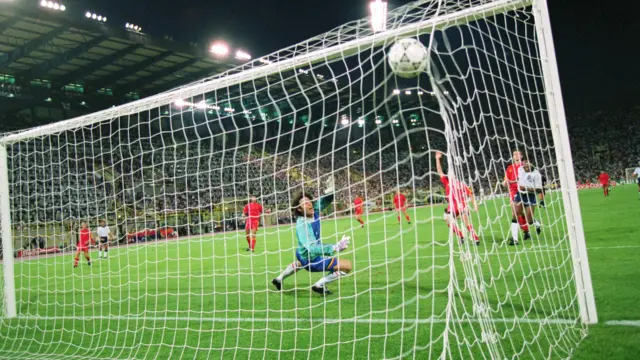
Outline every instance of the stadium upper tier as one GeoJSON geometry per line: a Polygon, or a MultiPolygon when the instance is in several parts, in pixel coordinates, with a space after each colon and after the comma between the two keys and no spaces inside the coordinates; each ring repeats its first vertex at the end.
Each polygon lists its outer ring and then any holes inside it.
{"type": "Polygon", "coordinates": [[[4,117],[13,118],[19,113],[24,118],[43,118],[48,121],[65,119],[117,105],[179,86],[226,70],[238,65],[240,61],[231,56],[223,60],[214,56],[207,48],[188,45],[126,29],[124,24],[94,21],[68,9],[64,12],[42,9],[33,2],[1,2],[0,7],[0,104],[4,117]]]}

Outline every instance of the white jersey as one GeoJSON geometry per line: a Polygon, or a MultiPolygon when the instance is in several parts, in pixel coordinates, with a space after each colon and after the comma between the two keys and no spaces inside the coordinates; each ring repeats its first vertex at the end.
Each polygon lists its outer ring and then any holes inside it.
{"type": "Polygon", "coordinates": [[[542,189],[542,177],[540,173],[535,169],[527,173],[522,166],[518,170],[518,187],[532,188],[537,189],[542,189]]]}
{"type": "Polygon", "coordinates": [[[108,236],[110,232],[110,230],[108,226],[103,226],[105,227],[98,227],[97,231],[98,237],[103,238],[108,236]]]}
{"type": "Polygon", "coordinates": [[[637,178],[640,179],[640,167],[637,167],[634,171],[633,175],[637,178]]]}

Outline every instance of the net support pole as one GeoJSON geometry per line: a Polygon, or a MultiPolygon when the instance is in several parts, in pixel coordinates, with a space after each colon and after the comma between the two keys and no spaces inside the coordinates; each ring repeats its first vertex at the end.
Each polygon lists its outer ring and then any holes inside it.
{"type": "Polygon", "coordinates": [[[10,212],[10,200],[8,170],[8,157],[6,147],[0,144],[0,235],[2,239],[4,286],[4,318],[13,318],[17,316],[14,268],[14,260],[13,241],[10,212]]]}
{"type": "Polygon", "coordinates": [[[546,0],[535,0],[533,7],[543,75],[546,90],[545,94],[558,165],[558,170],[567,222],[578,300],[579,304],[581,321],[586,324],[593,324],[598,322],[586,246],[585,238],[576,185],[575,176],[562,95],[548,9],[546,0]]]}

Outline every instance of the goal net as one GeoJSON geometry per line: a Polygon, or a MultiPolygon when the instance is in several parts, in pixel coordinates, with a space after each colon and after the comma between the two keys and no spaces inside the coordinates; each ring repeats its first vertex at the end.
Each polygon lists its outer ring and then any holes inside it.
{"type": "Polygon", "coordinates": [[[516,0],[475,1],[418,1],[389,12],[386,31],[372,33],[368,19],[356,21],[223,74],[141,100],[71,120],[6,135],[0,144],[0,205],[4,254],[0,356],[12,358],[417,358],[569,358],[586,334],[587,324],[596,320],[574,178],[545,3],[516,0]],[[543,200],[538,194],[518,194],[516,211],[536,211],[517,228],[513,239],[512,208],[508,187],[500,187],[515,150],[552,185],[543,200]],[[386,55],[393,43],[407,37],[418,39],[428,50],[426,70],[416,78],[400,78],[390,70],[386,55]],[[84,224],[96,239],[103,220],[112,235],[89,247],[90,266],[83,251],[84,224]],[[477,194],[486,193],[477,209],[461,195],[462,182],[477,194]],[[262,214],[242,213],[253,195],[262,207],[262,214]],[[446,193],[436,158],[452,189],[446,193]]]}

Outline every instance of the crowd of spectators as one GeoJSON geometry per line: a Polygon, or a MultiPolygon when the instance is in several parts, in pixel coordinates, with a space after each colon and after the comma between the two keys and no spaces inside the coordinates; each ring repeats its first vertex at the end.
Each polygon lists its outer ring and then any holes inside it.
{"type": "MultiPolygon", "coordinates": [[[[433,162],[433,152],[448,149],[443,132],[436,129],[428,129],[400,138],[391,137],[369,141],[365,138],[338,144],[333,140],[323,143],[286,145],[277,147],[270,143],[244,144],[239,147],[226,147],[217,139],[169,144],[149,139],[123,142],[107,136],[96,142],[53,139],[15,144],[9,150],[10,185],[13,217],[19,223],[62,221],[69,219],[94,218],[112,212],[134,217],[143,214],[204,209],[212,210],[228,199],[246,199],[251,195],[258,195],[264,206],[275,211],[287,208],[292,194],[303,189],[318,195],[327,179],[333,178],[337,201],[349,203],[356,194],[364,195],[370,200],[380,203],[397,190],[412,192],[416,189],[430,192],[439,187],[433,162]]],[[[549,128],[506,128],[489,119],[480,126],[461,127],[454,138],[456,167],[476,189],[481,188],[488,194],[500,180],[513,150],[519,149],[553,181],[556,170],[553,160],[555,153],[549,128]]],[[[585,117],[570,118],[569,125],[576,175],[579,181],[591,181],[603,169],[615,179],[625,177],[625,168],[634,167],[640,157],[640,149],[632,136],[640,130],[639,109],[618,113],[595,113],[585,117]]]]}

